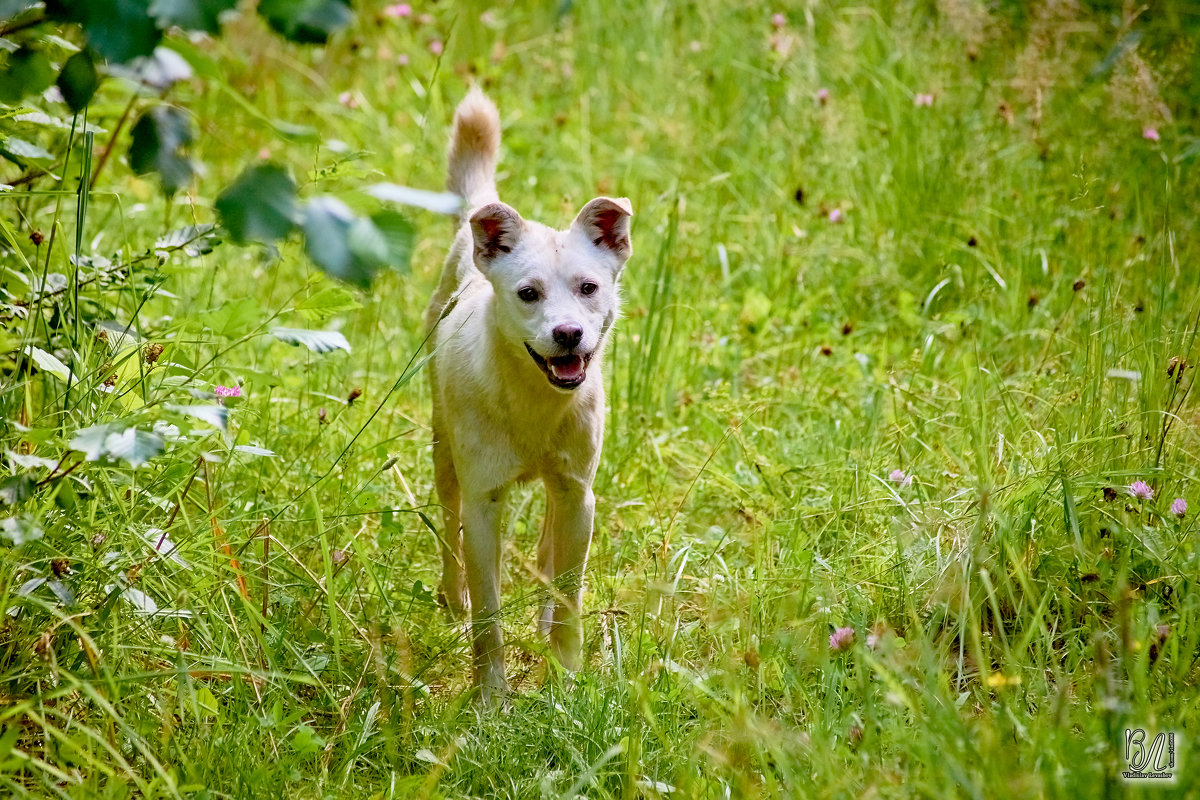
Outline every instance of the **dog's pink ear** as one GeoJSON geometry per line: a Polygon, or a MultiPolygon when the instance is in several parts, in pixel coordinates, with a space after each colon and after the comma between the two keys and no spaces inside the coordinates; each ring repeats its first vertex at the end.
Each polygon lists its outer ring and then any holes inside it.
{"type": "Polygon", "coordinates": [[[612,252],[622,264],[632,255],[630,235],[630,221],[632,214],[632,207],[628,198],[615,198],[599,197],[586,204],[571,226],[581,230],[596,247],[612,252]]]}
{"type": "Polygon", "coordinates": [[[474,243],[474,252],[476,265],[486,264],[502,253],[508,253],[514,248],[523,231],[524,221],[515,209],[499,201],[483,205],[471,215],[470,222],[474,243]]]}

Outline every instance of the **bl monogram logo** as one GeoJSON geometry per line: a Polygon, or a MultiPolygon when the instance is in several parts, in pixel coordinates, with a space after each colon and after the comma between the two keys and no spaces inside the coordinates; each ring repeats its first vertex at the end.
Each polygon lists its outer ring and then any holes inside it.
{"type": "Polygon", "coordinates": [[[1175,758],[1175,734],[1171,732],[1158,732],[1151,741],[1145,730],[1140,728],[1125,729],[1125,758],[1128,769],[1121,774],[1126,780],[1139,779],[1169,781],[1174,780],[1175,758]]]}

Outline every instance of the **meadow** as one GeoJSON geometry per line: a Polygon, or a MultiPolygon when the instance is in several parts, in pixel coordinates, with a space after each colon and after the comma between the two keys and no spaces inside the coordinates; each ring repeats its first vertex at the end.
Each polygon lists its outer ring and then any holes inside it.
{"type": "MultiPolygon", "coordinates": [[[[1200,352],[1199,12],[1187,3],[933,1],[564,3],[366,5],[326,46],[296,47],[244,15],[213,39],[168,38],[196,74],[168,89],[197,125],[191,151],[206,168],[171,198],[119,156],[107,161],[80,214],[70,172],[0,193],[4,241],[3,503],[0,567],[0,792],[35,797],[707,798],[1195,796],[1200,789],[1200,409],[1193,389],[1200,352]],[[418,232],[409,270],[382,270],[367,290],[336,281],[312,264],[295,238],[278,247],[242,246],[184,227],[216,222],[215,197],[257,159],[285,165],[303,198],[335,193],[361,214],[385,207],[363,190],[380,181],[439,191],[452,108],[476,82],[497,102],[504,124],[499,194],[526,217],[562,227],[598,193],[631,198],[634,254],[623,276],[624,310],[605,361],[609,413],[585,603],[586,669],[571,677],[548,664],[533,622],[542,595],[533,568],[544,497],[536,485],[513,491],[504,546],[504,625],[513,695],[502,711],[482,714],[470,698],[470,639],[435,602],[440,566],[421,317],[454,229],[448,216],[400,206],[418,232]],[[1131,779],[1127,730],[1175,733],[1171,780],[1131,779]],[[108,423],[158,432],[163,452],[88,450],[78,431],[108,423]],[[87,289],[20,303],[85,254],[87,289]],[[271,333],[278,328],[340,332],[316,350],[271,333]],[[59,360],[18,368],[15,353],[36,342],[59,360]]],[[[92,99],[87,123],[112,132],[131,98],[113,79],[92,99]]]]}

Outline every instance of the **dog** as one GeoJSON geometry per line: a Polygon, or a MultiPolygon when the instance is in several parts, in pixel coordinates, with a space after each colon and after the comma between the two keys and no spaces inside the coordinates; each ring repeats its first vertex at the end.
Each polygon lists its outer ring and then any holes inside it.
{"type": "Polygon", "coordinates": [[[433,402],[432,425],[436,491],[443,511],[441,598],[459,616],[470,606],[474,682],[485,705],[493,705],[507,693],[500,621],[500,563],[503,501],[512,484],[541,478],[547,492],[547,509],[538,550],[539,570],[551,589],[538,626],[549,636],[551,654],[570,672],[578,671],[582,658],[582,580],[592,536],[595,501],[592,488],[601,452],[605,417],[605,395],[601,372],[602,353],[619,310],[618,280],[632,252],[630,235],[631,203],[625,198],[599,197],[588,202],[565,231],[523,219],[515,209],[499,201],[494,177],[500,141],[500,120],[495,105],[476,88],[456,108],[449,150],[447,188],[465,201],[461,222],[424,320],[432,353],[429,366],[433,402]]]}

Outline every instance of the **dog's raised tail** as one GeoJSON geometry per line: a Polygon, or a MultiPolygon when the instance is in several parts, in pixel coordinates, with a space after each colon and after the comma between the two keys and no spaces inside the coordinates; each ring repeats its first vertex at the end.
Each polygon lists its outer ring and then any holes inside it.
{"type": "Polygon", "coordinates": [[[482,204],[496,200],[495,172],[500,139],[500,118],[494,103],[475,86],[458,106],[454,116],[448,162],[447,189],[465,199],[464,215],[482,204]]]}

